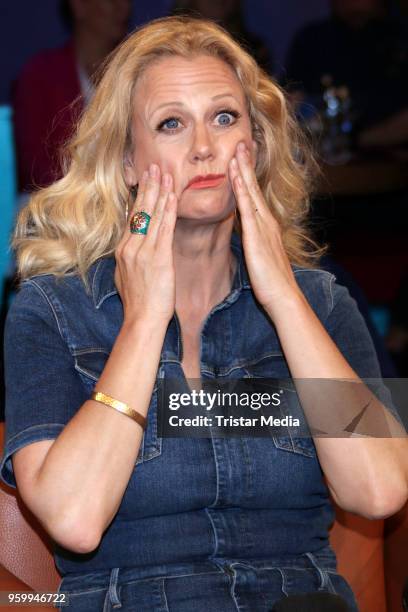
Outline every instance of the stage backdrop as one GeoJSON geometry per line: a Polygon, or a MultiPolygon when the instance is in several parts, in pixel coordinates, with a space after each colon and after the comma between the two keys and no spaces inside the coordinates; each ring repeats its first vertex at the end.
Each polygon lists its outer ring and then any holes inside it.
{"type": "MultiPolygon", "coordinates": [[[[36,52],[62,44],[67,34],[58,16],[59,0],[0,0],[0,104],[8,103],[10,98],[10,89],[12,82],[27,59],[36,52]]],[[[329,0],[268,0],[249,0],[243,3],[248,29],[261,36],[273,54],[278,70],[283,66],[288,45],[295,31],[307,22],[325,17],[328,13],[329,0]]],[[[174,2],[167,0],[133,0],[132,27],[166,14],[174,2]]]]}

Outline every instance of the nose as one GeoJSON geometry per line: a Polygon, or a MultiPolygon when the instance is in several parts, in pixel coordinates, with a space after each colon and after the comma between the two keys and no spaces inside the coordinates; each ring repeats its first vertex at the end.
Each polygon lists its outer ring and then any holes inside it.
{"type": "Polygon", "coordinates": [[[191,162],[203,161],[209,159],[213,159],[215,154],[214,149],[214,144],[210,135],[205,125],[197,125],[194,130],[194,131],[191,149],[191,162]]]}

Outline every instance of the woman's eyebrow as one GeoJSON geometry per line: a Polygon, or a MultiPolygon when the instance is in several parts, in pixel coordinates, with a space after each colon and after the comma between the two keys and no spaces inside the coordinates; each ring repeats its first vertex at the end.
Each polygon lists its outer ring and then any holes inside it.
{"type": "Polygon", "coordinates": [[[161,104],[154,109],[151,114],[152,115],[159,110],[164,107],[171,106],[184,106],[184,103],[176,101],[170,101],[172,102],[168,102],[161,104]]]}
{"type": "Polygon", "coordinates": [[[214,100],[225,97],[230,97],[237,101],[235,97],[232,93],[223,93],[212,97],[212,100],[214,100]]]}

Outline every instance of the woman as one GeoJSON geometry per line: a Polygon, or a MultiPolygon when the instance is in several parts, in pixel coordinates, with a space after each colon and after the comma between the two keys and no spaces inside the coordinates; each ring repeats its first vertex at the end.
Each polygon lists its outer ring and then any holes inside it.
{"type": "Polygon", "coordinates": [[[62,18],[71,36],[63,46],[38,53],[26,63],[16,81],[13,93],[13,121],[15,133],[19,180],[19,189],[21,193],[32,191],[35,186],[47,186],[61,176],[59,153],[61,146],[72,134],[76,121],[93,94],[92,75],[104,59],[126,35],[131,11],[130,0],[93,0],[85,2],[80,0],[61,0],[57,3],[62,18]]]}
{"type": "MultiPolygon", "coordinates": [[[[6,328],[7,442],[2,465],[3,478],[14,486],[56,542],[56,563],[63,577],[59,592],[68,594],[75,611],[111,609],[181,612],[195,610],[270,610],[275,602],[293,593],[328,591],[340,593],[356,610],[351,589],[336,571],[335,557],[328,543],[328,529],[333,518],[328,488],[342,507],[372,518],[395,512],[406,500],[406,439],[256,438],[163,438],[158,435],[157,378],[198,379],[259,377],[350,378],[379,375],[377,361],[361,318],[345,290],[335,284],[332,275],[312,268],[303,221],[307,210],[306,175],[282,92],[225,32],[210,22],[174,17],[155,21],[131,35],[111,58],[71,145],[71,163],[64,178],[36,195],[21,214],[15,236],[23,285],[11,308],[6,328]],[[127,221],[127,201],[137,185],[137,196],[127,221]]],[[[389,427],[398,434],[399,423],[387,412],[389,427]]],[[[309,391],[301,398],[306,407],[310,402],[309,391]]]]}

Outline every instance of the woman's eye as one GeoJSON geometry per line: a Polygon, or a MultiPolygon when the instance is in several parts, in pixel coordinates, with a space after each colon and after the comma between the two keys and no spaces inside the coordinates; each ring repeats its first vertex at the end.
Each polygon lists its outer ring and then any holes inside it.
{"type": "Polygon", "coordinates": [[[222,112],[217,115],[219,125],[229,125],[233,122],[234,118],[232,114],[233,113],[222,112]]]}
{"type": "Polygon", "coordinates": [[[224,110],[225,111],[218,112],[216,118],[217,124],[221,126],[225,126],[232,125],[238,119],[239,115],[237,112],[224,110]]]}
{"type": "Polygon", "coordinates": [[[162,121],[157,128],[159,132],[160,131],[172,131],[176,130],[179,126],[178,125],[180,120],[178,118],[174,117],[170,117],[162,121]]]}

